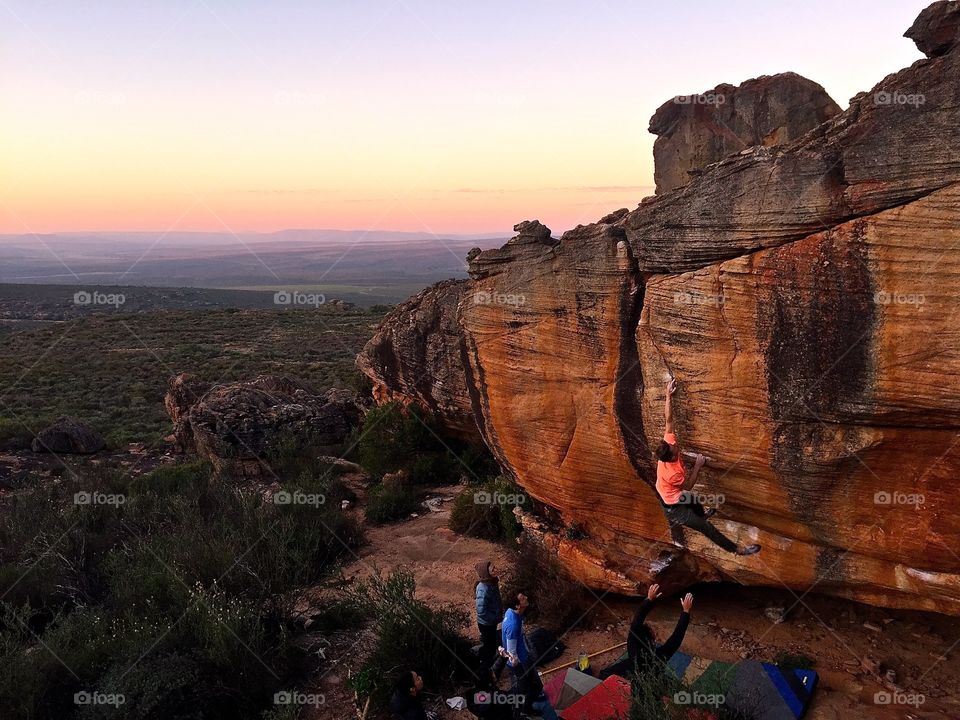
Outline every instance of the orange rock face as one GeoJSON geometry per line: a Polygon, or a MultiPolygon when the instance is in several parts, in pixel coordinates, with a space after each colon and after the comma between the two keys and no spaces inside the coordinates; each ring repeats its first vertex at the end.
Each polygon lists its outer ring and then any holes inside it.
{"type": "Polygon", "coordinates": [[[954,15],[950,4],[912,31],[924,48],[923,26],[936,29],[936,53],[857,97],[848,109],[787,146],[753,148],[708,167],[687,185],[554,238],[542,224],[522,223],[509,244],[471,258],[471,281],[420,299],[392,315],[358,361],[385,396],[419,402],[458,434],[478,433],[520,485],[549,509],[546,517],[523,516],[529,533],[552,548],[576,575],[597,588],[632,593],[638,583],[659,582],[669,591],[699,580],[719,579],[833,594],[891,607],[923,608],[960,616],[960,323],[960,53],[944,28],[954,15]],[[671,375],[680,381],[673,415],[682,446],[710,456],[696,489],[719,504],[713,525],[742,544],[758,541],[764,549],[749,558],[729,554],[687,528],[674,544],[655,490],[652,452],[663,432],[664,381],[671,375]],[[432,359],[392,339],[414,327],[432,359]]]}
{"type": "MultiPolygon", "coordinates": [[[[753,583],[756,575],[797,588],[810,587],[886,605],[960,610],[960,514],[953,511],[960,455],[957,426],[960,404],[960,336],[956,324],[960,294],[960,187],[954,185],[900,208],[852,221],[793,243],[684,274],[650,279],[636,336],[644,377],[663,377],[668,371],[684,381],[679,404],[678,433],[689,446],[713,458],[699,490],[726,498],[716,524],[732,536],[760,542],[765,548],[756,561],[730,556],[689,532],[688,545],[707,555],[727,575],[753,583]]],[[[644,389],[645,435],[655,438],[661,427],[662,387],[653,384],[644,389]]]]}

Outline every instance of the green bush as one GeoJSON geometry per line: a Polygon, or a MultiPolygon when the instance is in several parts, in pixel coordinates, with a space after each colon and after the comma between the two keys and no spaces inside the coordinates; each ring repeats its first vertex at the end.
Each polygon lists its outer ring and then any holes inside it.
{"type": "Polygon", "coordinates": [[[453,483],[459,476],[459,465],[450,452],[422,452],[414,457],[406,466],[410,482],[417,485],[430,486],[453,483]]]}
{"type": "Polygon", "coordinates": [[[479,444],[465,443],[453,446],[456,451],[456,456],[460,472],[472,483],[482,483],[500,474],[501,469],[496,460],[485,445],[479,444]]]}
{"type": "Polygon", "coordinates": [[[380,525],[405,518],[417,510],[420,506],[420,493],[407,486],[387,485],[380,483],[371,487],[368,491],[365,509],[365,514],[367,522],[374,525],[380,525]]]}
{"type": "Polygon", "coordinates": [[[366,374],[362,373],[357,370],[347,379],[347,386],[363,398],[370,398],[372,395],[373,385],[372,381],[366,374]]]}
{"type": "Polygon", "coordinates": [[[416,408],[404,409],[400,403],[392,402],[372,409],[367,413],[363,425],[355,431],[355,437],[353,441],[355,459],[375,479],[379,480],[386,474],[408,467],[419,451],[432,446],[431,438],[416,408]]]}
{"type": "Polygon", "coordinates": [[[592,592],[571,576],[553,554],[535,542],[525,542],[519,546],[513,562],[513,571],[503,585],[502,595],[507,605],[521,591],[530,598],[529,618],[538,624],[560,634],[578,626],[594,623],[597,614],[606,612],[605,607],[592,592]]]}
{"type": "Polygon", "coordinates": [[[684,684],[670,673],[657,668],[634,674],[631,679],[632,693],[629,720],[673,720],[676,716],[683,717],[687,715],[682,712],[678,713],[676,707],[672,702],[675,694],[684,691],[684,684]]]}
{"type": "Polygon", "coordinates": [[[516,504],[504,500],[511,498],[525,498],[520,489],[506,478],[500,477],[482,484],[469,486],[456,497],[451,512],[449,523],[450,529],[459,534],[495,541],[508,541],[513,540],[519,535],[520,527],[513,511],[516,504]]]}
{"type": "Polygon", "coordinates": [[[6,448],[11,449],[25,449],[30,447],[32,440],[37,432],[52,424],[54,417],[48,417],[0,418],[0,449],[6,448]]]}
{"type": "Polygon", "coordinates": [[[480,482],[485,477],[499,471],[491,455],[486,449],[454,439],[441,437],[432,420],[414,404],[405,408],[396,401],[369,410],[362,426],[355,431],[351,444],[353,448],[352,456],[377,481],[387,474],[402,470],[407,471],[411,484],[434,485],[456,482],[465,474],[470,480],[480,482]]]}
{"type": "Polygon", "coordinates": [[[304,660],[292,641],[291,613],[301,591],[333,572],[345,553],[362,539],[356,522],[340,511],[340,499],[349,494],[337,477],[302,470],[299,476],[283,479],[280,491],[305,501],[277,502],[258,489],[215,478],[206,464],[165,466],[130,482],[120,473],[99,467],[80,467],[55,482],[37,482],[32,490],[11,495],[0,517],[0,636],[0,704],[6,717],[32,719],[115,717],[176,718],[256,718],[272,705],[273,692],[295,686],[304,660]],[[75,706],[72,694],[85,690],[124,694],[124,706],[75,706]],[[123,497],[120,503],[77,503],[74,495],[95,492],[123,497]]]}
{"type": "Polygon", "coordinates": [[[378,575],[361,584],[353,591],[352,598],[363,612],[374,619],[377,643],[366,666],[352,685],[362,697],[370,696],[375,707],[383,707],[387,702],[393,681],[400,670],[409,668],[421,674],[432,693],[453,689],[453,681],[471,676],[470,642],[460,635],[459,630],[467,621],[466,613],[444,607],[434,608],[415,598],[416,585],[412,574],[400,570],[386,578],[378,575]]]}
{"type": "MultiPolygon", "coordinates": [[[[698,682],[695,693],[664,667],[659,661],[655,661],[653,666],[631,677],[632,693],[629,720],[675,720],[679,718],[713,718],[717,720],[753,720],[757,715],[751,712],[735,711],[722,704],[723,694],[720,683],[698,682]],[[692,701],[700,698],[705,701],[702,705],[692,701]]],[[[761,705],[758,697],[755,706],[759,711],[761,705]]]]}
{"type": "Polygon", "coordinates": [[[274,475],[284,479],[306,476],[314,478],[333,478],[344,474],[344,467],[329,461],[329,453],[301,439],[291,437],[287,438],[271,451],[265,459],[274,475]]]}
{"type": "Polygon", "coordinates": [[[311,632],[327,633],[344,629],[355,629],[364,622],[367,618],[364,612],[348,599],[344,598],[339,598],[328,602],[315,614],[311,616],[311,632]]]}
{"type": "Polygon", "coordinates": [[[813,668],[815,664],[815,660],[805,655],[785,652],[780,652],[775,659],[775,664],[781,669],[785,671],[800,669],[808,670],[813,668]]]}

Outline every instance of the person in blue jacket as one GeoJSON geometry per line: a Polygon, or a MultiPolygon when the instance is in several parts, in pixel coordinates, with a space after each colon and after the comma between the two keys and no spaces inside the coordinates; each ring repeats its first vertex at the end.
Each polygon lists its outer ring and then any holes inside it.
{"type": "Polygon", "coordinates": [[[508,607],[504,615],[501,628],[502,644],[511,659],[509,663],[516,677],[517,668],[512,658],[517,658],[524,667],[529,667],[529,655],[523,631],[523,615],[529,606],[529,599],[523,592],[519,592],[512,600],[511,607],[508,607]]]}
{"type": "Polygon", "coordinates": [[[482,645],[480,652],[480,674],[485,677],[496,659],[499,640],[497,630],[503,610],[499,584],[499,578],[493,565],[488,559],[475,565],[479,578],[475,588],[475,597],[477,620],[482,645]]]}
{"type": "Polygon", "coordinates": [[[527,714],[532,714],[544,720],[559,720],[556,712],[546,694],[539,673],[533,664],[525,667],[518,657],[509,655],[505,649],[500,648],[501,660],[506,659],[512,666],[515,678],[514,695],[517,699],[515,707],[527,714]]]}

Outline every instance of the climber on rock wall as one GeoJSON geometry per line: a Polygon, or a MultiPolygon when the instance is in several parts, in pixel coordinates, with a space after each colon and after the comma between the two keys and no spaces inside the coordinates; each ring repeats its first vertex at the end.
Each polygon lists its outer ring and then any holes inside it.
{"type": "MultiPolygon", "coordinates": [[[[716,510],[705,510],[691,491],[705,460],[702,454],[697,455],[693,470],[688,479],[681,457],[680,449],[674,430],[672,411],[672,400],[677,388],[676,380],[672,378],[666,384],[665,407],[665,434],[655,453],[658,461],[656,486],[672,531],[684,526],[700,532],[724,550],[741,555],[751,555],[760,551],[760,545],[756,544],[739,547],[707,521],[716,510]]],[[[675,543],[679,540],[675,534],[675,543]]]]}

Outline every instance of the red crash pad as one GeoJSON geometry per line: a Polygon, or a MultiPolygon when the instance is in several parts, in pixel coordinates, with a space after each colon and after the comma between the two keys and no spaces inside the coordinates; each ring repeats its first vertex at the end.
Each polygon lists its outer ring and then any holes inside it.
{"type": "Polygon", "coordinates": [[[562,720],[628,720],[631,700],[631,687],[629,682],[620,676],[612,675],[595,688],[559,714],[562,720]]]}

